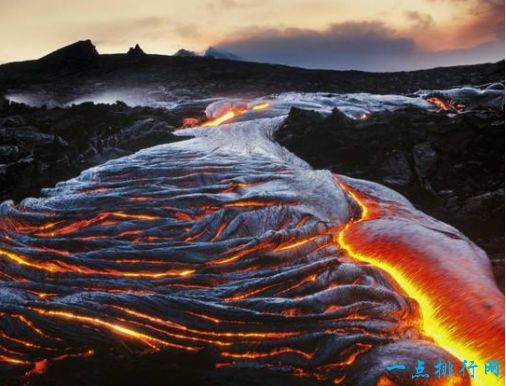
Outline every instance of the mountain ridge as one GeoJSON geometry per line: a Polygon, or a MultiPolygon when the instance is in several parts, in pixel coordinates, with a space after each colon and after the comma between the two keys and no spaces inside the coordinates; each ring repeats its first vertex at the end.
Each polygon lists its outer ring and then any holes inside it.
{"type": "Polygon", "coordinates": [[[89,40],[83,40],[57,50],[37,60],[0,64],[0,94],[19,93],[40,93],[65,102],[90,92],[104,92],[111,89],[144,87],[151,88],[163,87],[190,97],[202,98],[220,96],[231,96],[252,97],[288,91],[311,92],[333,92],[338,93],[365,92],[381,94],[410,93],[422,89],[439,89],[504,81],[504,61],[473,65],[445,67],[423,70],[381,73],[352,70],[316,70],[282,65],[240,61],[199,56],[146,54],[135,49],[135,60],[132,60],[132,53],[100,54],[89,40]]]}

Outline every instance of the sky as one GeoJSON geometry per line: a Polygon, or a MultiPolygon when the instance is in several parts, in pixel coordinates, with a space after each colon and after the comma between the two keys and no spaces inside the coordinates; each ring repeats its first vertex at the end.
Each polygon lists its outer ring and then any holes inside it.
{"type": "Polygon", "coordinates": [[[504,60],[504,0],[183,0],[43,0],[0,0],[0,63],[38,58],[58,48],[78,40],[91,39],[100,53],[125,52],[138,42],[146,53],[172,54],[181,47],[200,52],[211,46],[234,53],[246,60],[285,64],[310,68],[351,69],[374,71],[393,71],[435,67],[445,65],[468,64],[504,60]]]}

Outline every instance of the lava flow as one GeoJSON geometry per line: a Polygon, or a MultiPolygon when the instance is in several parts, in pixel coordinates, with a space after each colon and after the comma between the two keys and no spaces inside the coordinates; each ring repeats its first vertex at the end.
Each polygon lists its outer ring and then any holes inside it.
{"type": "MultiPolygon", "coordinates": [[[[206,110],[206,113],[209,118],[209,120],[201,124],[202,127],[217,126],[229,122],[238,116],[248,112],[262,110],[266,109],[270,106],[270,102],[265,102],[253,103],[248,100],[242,100],[238,101],[219,101],[210,105],[206,110]]],[[[186,124],[185,126],[196,126],[197,124],[190,125],[186,124]]]]}
{"type": "MultiPolygon", "coordinates": [[[[270,139],[284,118],[262,118],[215,127],[199,127],[180,131],[196,138],[151,148],[83,172],[78,178],[58,184],[41,198],[24,200],[18,206],[8,201],[0,205],[0,376],[8,380],[24,380],[48,369],[54,361],[69,357],[93,356],[98,352],[114,357],[126,345],[132,354],[165,350],[192,354],[207,349],[218,368],[251,365],[344,386],[420,385],[411,375],[420,360],[424,362],[432,377],[430,385],[469,385],[471,380],[466,372],[451,379],[435,378],[432,367],[440,360],[453,362],[498,359],[503,366],[503,298],[491,280],[487,257],[458,231],[416,211],[402,196],[375,184],[334,176],[330,172],[315,170],[270,139]],[[406,371],[388,372],[387,366],[406,365],[406,371]]],[[[475,381],[493,384],[493,378],[479,373],[475,381]]]]}
{"type": "MultiPolygon", "coordinates": [[[[338,180],[339,184],[352,198],[360,208],[360,219],[348,224],[338,233],[337,242],[349,255],[358,261],[369,264],[386,272],[405,294],[415,300],[421,309],[422,329],[424,334],[460,360],[474,361],[483,364],[490,359],[499,360],[504,369],[504,297],[495,285],[485,256],[479,254],[474,250],[465,248],[470,242],[459,237],[456,231],[447,226],[435,228],[433,220],[398,202],[380,203],[371,196],[338,180]],[[440,232],[441,239],[434,244],[433,232],[440,232]],[[455,259],[448,258],[454,254],[459,258],[455,259]]],[[[504,378],[503,374],[499,377],[486,377],[487,385],[504,385],[504,378]]],[[[472,384],[482,385],[483,379],[473,380],[472,384]]]]}
{"type": "Polygon", "coordinates": [[[459,113],[465,111],[465,105],[449,98],[445,98],[438,96],[430,96],[425,99],[434,106],[435,106],[438,112],[450,112],[459,113]]]}

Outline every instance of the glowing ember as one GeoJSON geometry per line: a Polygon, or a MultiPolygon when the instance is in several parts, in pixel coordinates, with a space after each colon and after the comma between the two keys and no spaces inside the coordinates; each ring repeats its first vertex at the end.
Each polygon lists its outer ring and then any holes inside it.
{"type": "Polygon", "coordinates": [[[465,105],[457,102],[453,100],[435,96],[425,98],[428,102],[435,106],[438,112],[463,112],[465,109],[465,105]]]}
{"type": "Polygon", "coordinates": [[[185,127],[192,127],[196,126],[200,123],[198,119],[190,117],[188,117],[183,119],[183,122],[182,126],[185,127]]]}

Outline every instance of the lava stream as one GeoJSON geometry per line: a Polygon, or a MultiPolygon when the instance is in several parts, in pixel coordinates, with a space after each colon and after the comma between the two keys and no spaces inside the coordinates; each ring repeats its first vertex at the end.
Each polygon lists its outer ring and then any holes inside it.
{"type": "MultiPolygon", "coordinates": [[[[470,360],[483,364],[490,359],[499,360],[504,370],[504,298],[495,285],[487,266],[470,254],[462,254],[453,261],[445,261],[444,254],[463,251],[452,245],[452,238],[443,234],[443,250],[431,247],[430,235],[426,235],[422,232],[412,233],[406,229],[388,234],[388,218],[394,212],[402,215],[403,207],[398,203],[392,202],[387,205],[378,202],[362,191],[344,183],[336,177],[338,183],[342,189],[346,191],[360,208],[360,219],[346,224],[337,235],[336,241],[352,258],[378,268],[387,273],[403,292],[416,301],[421,309],[423,333],[461,361],[470,360]],[[416,242],[408,237],[419,238],[416,242]]],[[[504,385],[504,376],[502,372],[500,377],[489,376],[486,381],[487,385],[504,385]]],[[[482,385],[483,379],[473,379],[473,385],[482,385]]]]}
{"type": "MultiPolygon", "coordinates": [[[[134,356],[149,351],[209,352],[217,368],[255,366],[344,386],[419,385],[412,378],[388,373],[386,367],[400,362],[413,369],[419,359],[431,365],[438,361],[502,359],[502,344],[493,341],[505,335],[500,324],[504,299],[491,280],[487,257],[458,231],[416,211],[403,197],[379,186],[315,170],[273,141],[271,134],[282,122],[283,118],[264,118],[213,127],[196,127],[181,131],[196,138],[147,149],[83,172],[78,178],[59,184],[44,197],[0,204],[0,376],[19,382],[51,368],[52,362],[79,355],[115,357],[127,346],[134,356]],[[470,305],[480,309],[471,318],[470,305]],[[357,204],[362,216],[356,221],[357,204]],[[459,284],[458,294],[452,281],[459,284]]],[[[267,103],[247,107],[253,111],[268,107],[267,103]]],[[[454,381],[463,386],[470,383],[467,376],[454,381]]],[[[434,385],[447,384],[435,379],[434,385]]]]}

